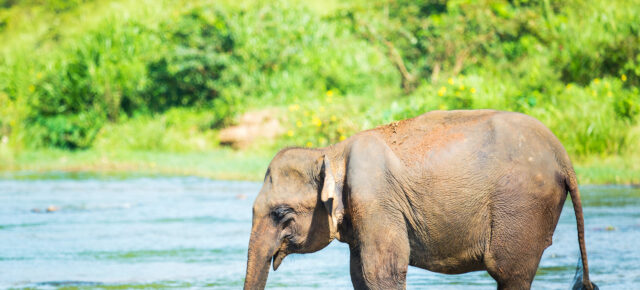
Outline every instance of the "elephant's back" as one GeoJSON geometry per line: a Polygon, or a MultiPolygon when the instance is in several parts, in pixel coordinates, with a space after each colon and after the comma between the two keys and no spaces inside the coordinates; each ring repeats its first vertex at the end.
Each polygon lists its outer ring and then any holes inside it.
{"type": "Polygon", "coordinates": [[[398,157],[408,166],[412,167],[427,163],[431,159],[444,153],[455,151],[469,151],[481,143],[482,139],[491,138],[490,134],[494,134],[491,121],[497,115],[509,113],[491,110],[461,110],[459,111],[434,111],[409,119],[391,123],[362,133],[365,134],[375,134],[381,137],[398,157]]]}
{"type": "Polygon", "coordinates": [[[434,111],[409,119],[388,124],[362,133],[367,134],[373,133],[381,137],[398,157],[408,166],[412,167],[416,166],[420,167],[427,166],[432,163],[449,162],[463,159],[467,161],[474,160],[482,163],[491,161],[502,162],[520,162],[523,157],[528,163],[530,158],[546,159],[550,157],[556,157],[565,165],[570,165],[566,152],[561,144],[549,129],[536,119],[525,114],[492,110],[458,110],[456,111],[434,111]]]}

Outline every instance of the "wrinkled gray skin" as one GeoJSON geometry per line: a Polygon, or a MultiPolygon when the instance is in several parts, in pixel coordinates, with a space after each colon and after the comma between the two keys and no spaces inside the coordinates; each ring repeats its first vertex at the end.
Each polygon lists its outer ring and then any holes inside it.
{"type": "Polygon", "coordinates": [[[253,221],[244,289],[261,289],[265,286],[271,262],[275,271],[287,254],[315,252],[325,247],[335,238],[350,245],[350,269],[353,286],[357,289],[404,289],[408,265],[442,273],[453,274],[485,270],[496,280],[499,289],[529,289],[543,252],[552,242],[552,236],[569,190],[576,215],[584,278],[575,287],[590,289],[581,204],[575,174],[566,152],[555,136],[540,122],[523,114],[485,110],[473,111],[436,111],[359,133],[344,141],[326,148],[314,149],[291,148],[280,151],[273,159],[266,173],[263,186],[253,205],[253,221]]]}

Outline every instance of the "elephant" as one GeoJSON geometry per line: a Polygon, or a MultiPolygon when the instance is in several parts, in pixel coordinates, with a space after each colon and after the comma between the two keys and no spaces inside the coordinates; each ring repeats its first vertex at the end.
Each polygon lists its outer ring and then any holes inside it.
{"type": "Polygon", "coordinates": [[[338,143],[322,148],[286,148],[277,153],[267,168],[263,184],[254,202],[244,289],[261,289],[265,287],[271,263],[275,272],[288,254],[317,252],[336,239],[349,245],[351,281],[355,289],[405,289],[408,265],[435,272],[453,274],[485,270],[497,283],[498,289],[530,289],[544,250],[552,244],[552,237],[569,191],[576,217],[583,279],[578,279],[573,289],[598,289],[590,280],[585,242],[583,214],[576,175],[569,157],[562,144],[548,128],[535,118],[520,113],[489,110],[456,110],[452,111],[432,111],[410,119],[395,122],[358,133],[338,143]]]}

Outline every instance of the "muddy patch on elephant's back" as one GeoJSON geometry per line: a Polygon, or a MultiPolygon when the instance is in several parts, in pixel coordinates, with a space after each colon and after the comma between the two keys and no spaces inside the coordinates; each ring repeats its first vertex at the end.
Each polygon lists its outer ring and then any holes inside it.
{"type": "Polygon", "coordinates": [[[424,154],[429,151],[441,149],[454,142],[464,139],[464,135],[458,131],[453,132],[454,131],[452,127],[445,124],[439,124],[434,127],[429,133],[424,136],[420,143],[415,146],[411,148],[411,153],[424,157],[424,154]]]}
{"type": "Polygon", "coordinates": [[[385,139],[392,150],[407,165],[414,165],[419,164],[425,160],[430,153],[450,148],[453,144],[474,137],[468,134],[475,128],[479,128],[480,124],[486,121],[499,112],[488,110],[486,111],[471,111],[464,113],[456,112],[434,111],[418,116],[414,118],[392,123],[373,129],[385,139]]]}
{"type": "Polygon", "coordinates": [[[451,144],[465,139],[465,135],[455,127],[450,126],[444,123],[436,124],[429,126],[424,126],[417,131],[411,125],[404,122],[384,129],[384,131],[393,130],[391,134],[384,132],[390,142],[387,142],[394,153],[407,165],[413,165],[424,161],[424,158],[431,152],[441,150],[451,146],[451,144]]]}

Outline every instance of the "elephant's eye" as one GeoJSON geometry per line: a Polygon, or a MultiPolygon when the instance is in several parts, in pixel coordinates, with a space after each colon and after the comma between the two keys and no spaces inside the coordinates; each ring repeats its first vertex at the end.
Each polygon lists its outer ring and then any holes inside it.
{"type": "Polygon", "coordinates": [[[271,215],[272,219],[277,223],[284,222],[288,215],[293,214],[294,210],[288,207],[281,206],[276,208],[272,210],[271,215]]]}

